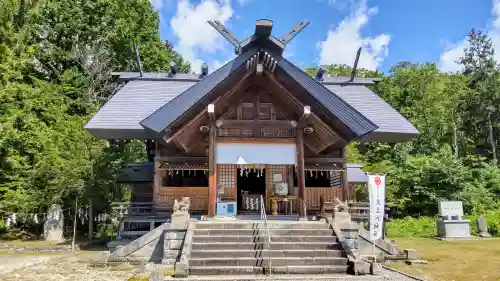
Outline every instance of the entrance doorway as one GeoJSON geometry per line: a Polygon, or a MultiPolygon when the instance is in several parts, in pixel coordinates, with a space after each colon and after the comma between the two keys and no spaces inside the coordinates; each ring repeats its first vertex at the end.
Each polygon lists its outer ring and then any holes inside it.
{"type": "Polygon", "coordinates": [[[237,170],[237,197],[238,213],[245,213],[260,212],[260,198],[261,194],[265,199],[266,191],[266,174],[265,169],[261,170],[253,169],[244,169],[243,171],[239,167],[237,170]]]}

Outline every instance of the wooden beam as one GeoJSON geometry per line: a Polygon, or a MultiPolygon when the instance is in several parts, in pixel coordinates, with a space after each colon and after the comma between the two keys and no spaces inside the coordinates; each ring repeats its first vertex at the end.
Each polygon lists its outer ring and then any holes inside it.
{"type": "Polygon", "coordinates": [[[316,158],[307,158],[306,157],[305,162],[313,164],[332,163],[344,163],[347,161],[343,158],[333,158],[320,157],[316,158]]]}
{"type": "Polygon", "coordinates": [[[214,121],[215,119],[215,105],[212,103],[207,106],[207,111],[209,118],[210,121],[214,121]]]}
{"type": "Polygon", "coordinates": [[[219,137],[217,138],[218,142],[224,142],[245,143],[261,144],[265,143],[291,143],[295,142],[295,138],[268,138],[270,139],[263,138],[243,137],[219,137]]]}
{"type": "Polygon", "coordinates": [[[238,127],[253,128],[255,125],[257,128],[264,127],[288,128],[290,129],[294,127],[291,121],[285,120],[225,120],[220,123],[219,127],[238,127]]]}
{"type": "Polygon", "coordinates": [[[172,163],[184,163],[201,162],[208,163],[208,159],[210,159],[206,156],[182,156],[176,155],[178,156],[165,156],[155,157],[155,161],[165,162],[172,163]]]}
{"type": "Polygon", "coordinates": [[[311,110],[310,106],[304,106],[303,109],[303,113],[298,122],[297,123],[297,128],[300,128],[302,129],[307,126],[306,125],[307,121],[308,121],[311,114],[311,110]]]}

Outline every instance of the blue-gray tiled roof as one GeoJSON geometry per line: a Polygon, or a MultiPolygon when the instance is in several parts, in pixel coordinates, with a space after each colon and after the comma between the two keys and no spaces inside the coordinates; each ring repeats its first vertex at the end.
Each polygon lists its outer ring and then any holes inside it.
{"type": "Polygon", "coordinates": [[[139,122],[171,100],[194,85],[197,82],[189,81],[148,81],[139,80],[135,81],[130,81],[117,91],[114,95],[91,119],[85,126],[88,131],[99,138],[110,139],[146,139],[151,137],[144,129],[139,122]]]}
{"type": "Polygon", "coordinates": [[[221,83],[231,75],[241,68],[250,57],[256,53],[255,51],[249,51],[237,57],[208,76],[204,79],[195,84],[190,88],[165,104],[163,105],[157,110],[140,122],[142,126],[156,133],[160,133],[164,130],[185,113],[189,109],[201,101],[206,95],[212,91],[221,83]]]}
{"type": "Polygon", "coordinates": [[[348,163],[347,166],[347,174],[348,182],[351,183],[367,183],[368,181],[368,175],[360,169],[364,166],[360,164],[356,164],[348,163]]]}
{"type": "Polygon", "coordinates": [[[396,110],[376,94],[366,87],[361,85],[333,85],[325,85],[330,91],[355,108],[362,114],[379,127],[375,130],[363,138],[367,141],[388,142],[390,143],[406,141],[410,140],[419,135],[418,130],[403,116],[396,110]]]}
{"type": "Polygon", "coordinates": [[[351,137],[354,138],[364,136],[378,128],[371,120],[364,116],[355,108],[345,101],[329,91],[326,87],[317,81],[306,73],[284,58],[281,58],[276,65],[280,68],[289,76],[293,79],[303,88],[319,103],[325,108],[326,108],[331,118],[338,118],[351,132],[351,137]]]}

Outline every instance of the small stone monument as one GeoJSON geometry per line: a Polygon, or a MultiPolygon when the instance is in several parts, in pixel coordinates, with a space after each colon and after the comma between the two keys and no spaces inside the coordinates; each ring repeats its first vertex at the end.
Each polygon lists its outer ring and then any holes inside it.
{"type": "Polygon", "coordinates": [[[463,213],[463,208],[462,201],[440,201],[439,204],[439,211],[440,219],[436,220],[437,228],[437,233],[439,238],[470,238],[470,220],[462,219],[463,213]]]}
{"type": "Polygon", "coordinates": [[[491,235],[488,231],[487,221],[485,217],[482,215],[478,217],[476,222],[478,231],[479,232],[478,236],[486,238],[491,237],[491,235]]]}
{"type": "Polygon", "coordinates": [[[46,220],[44,224],[44,237],[46,241],[60,242],[64,242],[63,233],[64,218],[61,206],[56,204],[54,204],[49,208],[46,220]]]}

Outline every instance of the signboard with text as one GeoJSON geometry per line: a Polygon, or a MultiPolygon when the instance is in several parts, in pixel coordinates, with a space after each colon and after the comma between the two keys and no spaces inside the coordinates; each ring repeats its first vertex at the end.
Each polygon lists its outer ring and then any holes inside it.
{"type": "Polygon", "coordinates": [[[382,237],[384,215],[385,209],[385,194],[386,188],[385,175],[378,175],[376,174],[372,175],[368,174],[368,188],[370,204],[370,240],[374,241],[382,237]]]}

